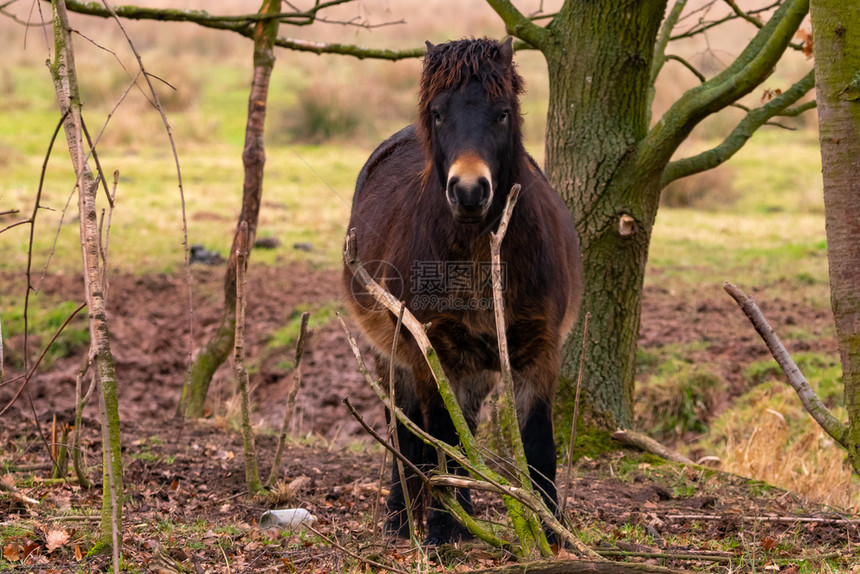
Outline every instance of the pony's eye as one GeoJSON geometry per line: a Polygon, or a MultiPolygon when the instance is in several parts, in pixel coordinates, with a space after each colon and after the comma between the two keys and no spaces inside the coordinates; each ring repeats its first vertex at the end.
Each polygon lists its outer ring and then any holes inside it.
{"type": "Polygon", "coordinates": [[[498,121],[499,123],[503,123],[507,121],[509,116],[509,112],[508,111],[504,111],[500,113],[498,117],[498,121]]]}
{"type": "Polygon", "coordinates": [[[432,112],[433,118],[436,124],[437,125],[441,124],[442,120],[441,116],[437,110],[432,110],[432,112]]]}

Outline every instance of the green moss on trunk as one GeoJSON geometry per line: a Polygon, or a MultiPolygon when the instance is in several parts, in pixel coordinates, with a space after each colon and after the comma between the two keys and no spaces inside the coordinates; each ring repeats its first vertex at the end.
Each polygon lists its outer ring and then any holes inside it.
{"type": "Polygon", "coordinates": [[[857,214],[860,210],[860,93],[857,87],[860,74],[860,9],[855,5],[849,8],[841,0],[811,0],[811,10],[815,55],[815,67],[824,189],[825,213],[831,288],[831,298],[843,372],[845,405],[849,420],[846,445],[852,466],[860,473],[860,252],[857,247],[860,236],[857,225],[857,214]]]}
{"type": "Polygon", "coordinates": [[[657,33],[665,2],[654,4],[626,1],[614,4],[569,2],[551,29],[556,42],[544,51],[549,68],[550,92],[547,131],[547,168],[551,181],[572,212],[581,241],[585,283],[580,321],[565,346],[557,407],[559,437],[569,437],[585,312],[592,314],[583,382],[582,413],[589,422],[605,429],[631,425],[634,364],[641,309],[641,296],[651,230],[659,199],[659,181],[656,174],[639,174],[636,160],[639,144],[647,133],[651,62],[657,33]],[[633,221],[630,233],[620,228],[621,219],[633,221]]]}

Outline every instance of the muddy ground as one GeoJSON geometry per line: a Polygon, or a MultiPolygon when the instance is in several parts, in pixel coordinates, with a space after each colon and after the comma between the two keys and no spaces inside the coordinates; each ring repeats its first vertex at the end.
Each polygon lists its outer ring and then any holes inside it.
{"type": "MultiPolygon", "coordinates": [[[[264,571],[349,571],[366,569],[355,558],[313,533],[293,534],[261,530],[257,522],[262,511],[274,505],[302,506],[318,517],[316,528],[356,555],[395,567],[407,567],[416,556],[407,547],[390,544],[375,536],[373,522],[381,455],[340,403],[345,395],[376,428],[384,427],[383,410],[362,381],[337,321],[314,327],[305,351],[303,380],[282,473],[283,479],[310,478],[288,501],[250,500],[245,494],[241,442],[219,402],[233,394],[229,365],[217,373],[210,396],[216,416],[181,426],[173,417],[189,357],[189,317],[184,275],[114,275],[109,288],[109,314],[113,349],[116,356],[128,492],[124,537],[127,562],[143,571],[249,572],[264,571]]],[[[589,543],[611,557],[708,571],[817,571],[818,567],[849,571],[858,557],[858,524],[788,493],[748,480],[702,469],[686,469],[622,450],[593,460],[580,459],[573,474],[568,506],[573,527],[591,533],[589,543]],[[703,556],[695,560],[668,556],[692,552],[703,556]]],[[[69,416],[82,348],[35,374],[26,393],[2,417],[0,457],[23,492],[42,501],[30,506],[7,496],[0,497],[0,522],[4,536],[0,571],[98,571],[106,565],[105,558],[75,559],[92,546],[91,521],[84,516],[100,506],[100,492],[47,481],[49,458],[33,422],[33,408],[45,433],[54,415],[69,416]]],[[[286,268],[254,266],[249,273],[248,345],[256,420],[272,428],[280,422],[291,377],[283,361],[292,357],[292,349],[269,347],[270,334],[284,325],[299,307],[321,306],[339,298],[339,273],[297,264],[286,268]]],[[[714,410],[723,409],[748,386],[742,373],[751,362],[767,358],[767,351],[730,298],[717,289],[697,298],[680,298],[660,288],[647,288],[640,340],[645,349],[675,343],[706,342],[692,359],[718,364],[725,384],[714,410]]],[[[220,319],[223,268],[193,267],[193,336],[196,349],[214,332],[220,319]]],[[[467,570],[505,563],[509,557],[480,545],[465,545],[433,555],[433,569],[467,570]]],[[[760,303],[772,324],[803,324],[813,333],[829,332],[829,314],[777,299],[760,303]]],[[[56,275],[46,277],[41,292],[59,300],[78,300],[83,287],[80,276],[56,275]]],[[[100,460],[96,405],[89,406],[84,444],[91,465],[100,460]]],[[[262,431],[258,438],[262,472],[268,472],[276,437],[262,431]]],[[[832,338],[795,342],[799,350],[835,350],[832,338]]],[[[6,364],[20,363],[21,337],[14,337],[7,343],[6,364]]],[[[22,276],[0,275],[0,289],[8,293],[21,288],[22,276]]],[[[486,514],[498,513],[498,502],[478,496],[478,510],[486,514]]],[[[0,387],[0,400],[5,405],[19,385],[14,381],[0,387]]],[[[5,375],[6,382],[17,375],[12,367],[5,375]]]]}

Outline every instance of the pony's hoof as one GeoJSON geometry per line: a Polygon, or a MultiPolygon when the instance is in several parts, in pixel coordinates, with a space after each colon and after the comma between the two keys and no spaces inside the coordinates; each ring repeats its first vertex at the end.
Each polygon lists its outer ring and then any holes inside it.
{"type": "Polygon", "coordinates": [[[410,539],[410,534],[408,521],[402,521],[395,518],[389,518],[384,522],[383,531],[384,535],[390,538],[405,539],[410,539]]]}
{"type": "Polygon", "coordinates": [[[453,527],[436,529],[431,528],[429,533],[424,542],[424,546],[429,547],[438,547],[447,544],[458,542],[463,542],[473,540],[474,536],[466,528],[459,524],[455,524],[453,527]]]}

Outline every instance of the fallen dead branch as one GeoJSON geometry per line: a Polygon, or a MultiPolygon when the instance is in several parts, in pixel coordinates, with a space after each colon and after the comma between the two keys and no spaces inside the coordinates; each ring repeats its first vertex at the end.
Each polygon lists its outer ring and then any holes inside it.
{"type": "Polygon", "coordinates": [[[815,393],[771,326],[767,321],[752,297],[746,295],[741,289],[727,281],[723,284],[725,291],[735,300],[766,344],[773,357],[785,374],[789,383],[796,392],[806,410],[820,426],[825,431],[844,448],[848,448],[848,429],[846,425],[837,419],[815,393]]]}
{"type": "Polygon", "coordinates": [[[575,560],[544,560],[544,561],[516,564],[481,570],[475,570],[473,574],[629,574],[661,574],[687,572],[682,570],[676,570],[645,564],[622,563],[610,561],[575,560]]]}
{"type": "Polygon", "coordinates": [[[825,517],[806,517],[784,516],[754,516],[738,514],[710,515],[684,514],[672,514],[662,516],[662,518],[672,520],[691,520],[714,521],[729,519],[734,519],[751,522],[779,523],[784,524],[807,523],[833,525],[860,525],[860,519],[831,518],[825,517]]]}
{"type": "Polygon", "coordinates": [[[40,504],[40,501],[25,495],[19,491],[13,482],[11,476],[7,475],[0,478],[0,490],[7,492],[16,500],[23,503],[31,505],[36,505],[40,504]]]}
{"type": "Polygon", "coordinates": [[[618,429],[612,434],[612,438],[628,446],[634,447],[640,450],[654,454],[664,459],[683,464],[696,464],[692,460],[646,436],[628,429],[618,429]]]}

